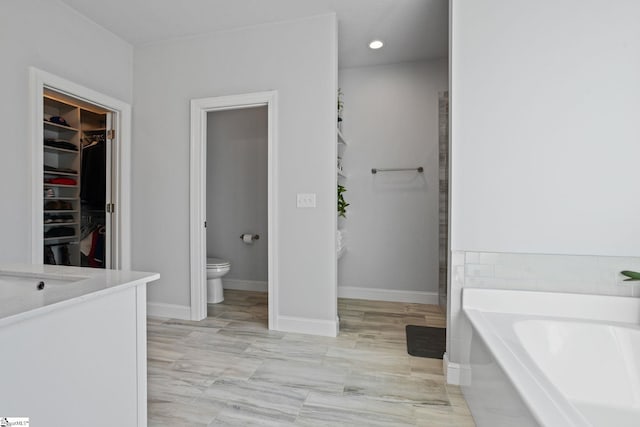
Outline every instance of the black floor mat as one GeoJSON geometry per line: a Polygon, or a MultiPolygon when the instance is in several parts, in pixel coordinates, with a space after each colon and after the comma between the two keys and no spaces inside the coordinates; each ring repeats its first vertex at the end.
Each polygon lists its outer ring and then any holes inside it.
{"type": "Polygon", "coordinates": [[[420,357],[442,359],[446,348],[446,328],[439,328],[411,325],[406,325],[407,345],[407,350],[410,355],[420,357]]]}

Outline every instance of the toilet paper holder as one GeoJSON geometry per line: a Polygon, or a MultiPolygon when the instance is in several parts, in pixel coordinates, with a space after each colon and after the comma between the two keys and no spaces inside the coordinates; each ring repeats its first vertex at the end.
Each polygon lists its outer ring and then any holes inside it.
{"type": "MultiPolygon", "coordinates": [[[[250,237],[251,237],[251,241],[258,240],[259,240],[260,236],[257,234],[251,234],[250,237]]],[[[243,240],[245,236],[250,235],[248,234],[249,233],[240,235],[240,239],[243,240]]]]}

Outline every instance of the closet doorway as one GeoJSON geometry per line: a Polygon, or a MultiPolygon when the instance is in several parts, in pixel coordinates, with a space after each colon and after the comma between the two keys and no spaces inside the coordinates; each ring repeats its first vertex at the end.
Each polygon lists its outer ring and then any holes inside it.
{"type": "Polygon", "coordinates": [[[123,203],[128,195],[128,167],[123,168],[122,160],[129,147],[130,109],[128,105],[38,70],[32,69],[33,101],[33,196],[32,257],[34,263],[113,269],[129,269],[128,203],[123,203]]]}

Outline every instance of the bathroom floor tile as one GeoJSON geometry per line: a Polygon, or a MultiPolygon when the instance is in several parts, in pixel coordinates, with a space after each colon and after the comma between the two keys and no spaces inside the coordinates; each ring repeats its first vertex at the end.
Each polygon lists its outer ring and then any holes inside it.
{"type": "Polygon", "coordinates": [[[296,421],[296,425],[309,426],[331,425],[344,426],[354,426],[358,425],[375,426],[414,426],[414,409],[409,405],[399,405],[376,401],[360,396],[348,396],[337,394],[331,394],[311,392],[304,404],[296,421]]]}
{"type": "Polygon", "coordinates": [[[196,405],[221,407],[220,418],[233,418],[262,420],[275,422],[293,422],[304,402],[309,392],[307,390],[288,387],[279,387],[270,382],[233,380],[215,380],[196,401],[196,405]]]}
{"type": "Polygon", "coordinates": [[[340,333],[336,338],[268,331],[267,295],[262,293],[225,290],[225,302],[208,306],[208,318],[200,322],[153,318],[148,320],[148,380],[149,426],[181,425],[196,426],[394,426],[474,427],[474,423],[459,388],[445,384],[441,360],[412,357],[406,353],[405,325],[411,324],[444,328],[445,316],[440,307],[420,304],[339,299],[340,333]]]}
{"type": "Polygon", "coordinates": [[[159,401],[150,401],[148,407],[149,412],[148,423],[149,427],[155,426],[157,427],[166,426],[187,425],[195,427],[203,426],[207,426],[219,412],[217,408],[204,408],[198,405],[191,403],[183,403],[159,401]]]}
{"type": "Polygon", "coordinates": [[[341,393],[344,387],[344,383],[348,370],[344,368],[331,365],[319,365],[315,363],[291,361],[287,361],[274,360],[264,362],[262,366],[256,371],[249,381],[256,380],[265,383],[271,383],[274,387],[283,386],[297,388],[303,388],[308,390],[341,393]]]}

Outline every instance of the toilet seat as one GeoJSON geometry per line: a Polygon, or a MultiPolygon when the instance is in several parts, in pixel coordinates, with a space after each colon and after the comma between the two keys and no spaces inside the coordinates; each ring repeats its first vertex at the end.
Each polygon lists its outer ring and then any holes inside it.
{"type": "Polygon", "coordinates": [[[230,266],[230,262],[219,258],[207,258],[207,267],[210,268],[223,268],[228,267],[230,266]]]}

